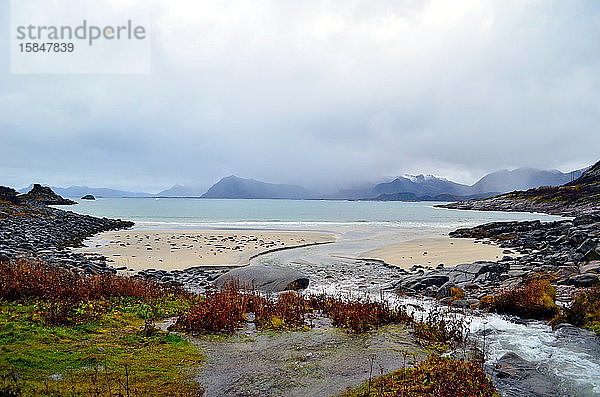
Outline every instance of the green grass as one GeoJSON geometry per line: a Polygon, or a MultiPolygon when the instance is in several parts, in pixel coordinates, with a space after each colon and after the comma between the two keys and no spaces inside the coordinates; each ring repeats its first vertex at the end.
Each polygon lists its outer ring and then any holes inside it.
{"type": "MultiPolygon", "coordinates": [[[[147,311],[142,301],[131,299],[111,301],[111,310],[102,314],[97,321],[78,325],[56,326],[50,325],[41,320],[40,301],[0,302],[0,373],[3,379],[0,384],[0,396],[3,390],[18,390],[25,396],[43,395],[64,396],[89,395],[162,395],[185,396],[199,394],[199,386],[190,379],[193,370],[202,360],[200,353],[192,344],[177,335],[158,331],[142,332],[145,327],[144,315],[147,311]]],[[[174,298],[155,303],[156,307],[164,313],[172,312],[177,306],[186,304],[174,298]]]]}

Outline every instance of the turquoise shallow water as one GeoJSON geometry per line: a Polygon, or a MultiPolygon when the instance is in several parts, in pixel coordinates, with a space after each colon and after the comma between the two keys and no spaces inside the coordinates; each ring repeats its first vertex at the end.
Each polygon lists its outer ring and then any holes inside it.
{"type": "Polygon", "coordinates": [[[359,201],[305,200],[229,200],[207,199],[165,198],[101,198],[94,201],[78,200],[79,204],[65,209],[84,214],[132,220],[140,226],[189,227],[218,227],[222,226],[237,227],[271,227],[276,228],[292,226],[341,225],[359,225],[411,227],[427,227],[442,228],[466,226],[495,221],[540,219],[541,220],[553,220],[559,217],[540,214],[464,211],[434,208],[435,202],[381,202],[359,201]]]}

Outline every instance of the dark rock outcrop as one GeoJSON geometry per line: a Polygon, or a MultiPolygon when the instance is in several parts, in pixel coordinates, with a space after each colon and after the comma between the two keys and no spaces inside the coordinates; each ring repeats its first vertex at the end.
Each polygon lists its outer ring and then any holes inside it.
{"type": "Polygon", "coordinates": [[[596,163],[582,174],[583,175],[573,181],[566,184],[566,186],[573,186],[585,184],[598,184],[600,181],[600,161],[596,163]]]}
{"type": "Polygon", "coordinates": [[[76,202],[62,197],[53,192],[50,187],[45,187],[39,184],[34,184],[33,188],[27,193],[23,195],[19,196],[19,198],[21,201],[31,205],[41,204],[46,205],[68,205],[77,204],[76,202]]]}
{"type": "Polygon", "coordinates": [[[257,265],[251,265],[231,270],[215,280],[215,285],[221,286],[228,282],[235,282],[242,288],[257,289],[266,292],[277,292],[289,290],[297,290],[304,289],[308,286],[309,280],[305,275],[293,269],[285,268],[277,266],[257,265]]]}
{"type": "Polygon", "coordinates": [[[83,200],[95,200],[95,197],[93,195],[89,194],[88,195],[84,195],[84,196],[80,198],[83,200]]]}
{"type": "Polygon", "coordinates": [[[396,285],[396,289],[400,292],[422,293],[426,295],[442,298],[449,296],[449,287],[457,287],[465,289],[478,289],[484,286],[489,286],[497,284],[501,279],[503,274],[507,274],[509,267],[506,263],[486,262],[482,261],[469,264],[460,264],[451,268],[445,268],[435,269],[423,274],[420,273],[406,277],[396,285]]]}
{"type": "Polygon", "coordinates": [[[9,202],[15,204],[19,203],[18,192],[10,187],[0,186],[0,201],[4,201],[9,202]]]}

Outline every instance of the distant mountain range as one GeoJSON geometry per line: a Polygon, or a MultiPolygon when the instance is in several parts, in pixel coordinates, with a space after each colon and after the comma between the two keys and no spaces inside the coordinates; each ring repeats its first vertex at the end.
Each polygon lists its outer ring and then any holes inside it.
{"type": "Polygon", "coordinates": [[[358,188],[341,190],[326,197],[333,199],[361,199],[387,201],[453,201],[487,197],[519,189],[527,189],[542,186],[555,186],[564,184],[580,176],[584,170],[578,170],[571,173],[565,173],[555,170],[550,171],[527,168],[520,168],[511,171],[505,170],[498,171],[488,174],[472,185],[461,184],[431,175],[409,175],[398,177],[391,181],[377,184],[366,185],[358,188]]]}
{"type": "Polygon", "coordinates": [[[493,211],[507,211],[540,212],[561,215],[575,216],[595,212],[600,209],[600,160],[597,163],[587,169],[576,179],[559,186],[545,186],[522,190],[518,190],[492,197],[456,202],[441,206],[446,208],[493,211]]]}
{"type": "Polygon", "coordinates": [[[155,196],[162,197],[199,197],[203,195],[206,191],[206,189],[201,187],[188,186],[177,184],[170,188],[160,192],[155,196]]]}
{"type": "MultiPolygon", "coordinates": [[[[520,168],[511,171],[503,170],[488,174],[472,185],[461,184],[442,178],[430,175],[409,175],[398,177],[391,181],[377,184],[365,184],[355,188],[339,190],[336,194],[327,195],[307,189],[301,186],[288,184],[276,184],[238,177],[233,175],[223,178],[207,190],[198,186],[177,185],[156,194],[80,186],[72,186],[67,188],[51,187],[57,194],[66,197],[80,197],[89,194],[99,197],[113,198],[122,197],[187,197],[233,199],[339,199],[393,201],[460,201],[477,198],[483,198],[516,190],[525,190],[542,186],[561,186],[581,176],[584,169],[566,173],[555,170],[542,170],[527,168],[520,168]]],[[[19,191],[25,193],[31,189],[31,185],[19,191]]]]}
{"type": "MultiPolygon", "coordinates": [[[[112,198],[131,197],[149,197],[153,196],[152,194],[143,192],[133,192],[113,189],[105,188],[96,188],[84,186],[72,186],[65,188],[50,186],[53,191],[57,194],[64,197],[77,198],[90,194],[96,197],[112,198]]],[[[27,193],[35,186],[32,184],[18,191],[21,193],[27,193]]]]}
{"type": "Polygon", "coordinates": [[[222,179],[210,188],[201,198],[243,199],[304,199],[315,198],[319,196],[318,194],[300,186],[295,185],[267,183],[250,179],[239,178],[233,175],[222,179]]]}
{"type": "Polygon", "coordinates": [[[447,193],[434,195],[417,195],[413,193],[386,193],[378,196],[374,199],[367,199],[365,200],[380,201],[431,201],[444,202],[442,201],[450,202],[463,201],[490,197],[491,193],[480,194],[464,196],[455,195],[447,193]]]}
{"type": "Polygon", "coordinates": [[[397,178],[390,182],[377,184],[365,198],[376,198],[381,195],[397,193],[412,193],[418,196],[446,194],[465,196],[471,194],[471,190],[470,186],[464,185],[430,175],[419,175],[415,176],[406,176],[397,178]]]}
{"type": "Polygon", "coordinates": [[[529,168],[520,168],[512,171],[504,170],[494,172],[485,176],[472,186],[472,194],[479,194],[489,192],[501,192],[503,193],[516,190],[525,190],[542,186],[559,186],[567,183],[581,176],[585,169],[577,170],[570,173],[565,173],[555,170],[548,171],[529,168]]]}

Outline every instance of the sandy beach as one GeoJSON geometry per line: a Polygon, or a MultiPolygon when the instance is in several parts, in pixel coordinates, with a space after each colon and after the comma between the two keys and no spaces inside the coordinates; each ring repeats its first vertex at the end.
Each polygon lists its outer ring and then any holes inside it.
{"type": "Polygon", "coordinates": [[[95,252],[106,256],[114,267],[126,267],[127,269],[140,270],[151,268],[169,270],[183,269],[196,266],[242,266],[247,264],[252,257],[270,251],[281,249],[334,242],[336,238],[335,233],[300,231],[232,230],[128,230],[104,232],[86,242],[86,247],[77,249],[78,252],[95,252]]]}
{"type": "MultiPolygon", "coordinates": [[[[107,257],[112,266],[137,271],[147,269],[180,270],[197,266],[243,266],[248,264],[253,257],[270,252],[319,244],[332,243],[338,241],[339,234],[333,232],[282,230],[254,230],[250,229],[238,230],[180,230],[139,230],[113,231],[102,233],[86,241],[86,246],[75,250],[82,253],[98,253],[107,257]]],[[[353,257],[361,259],[373,259],[382,261],[388,264],[408,269],[415,265],[435,267],[441,263],[448,267],[480,260],[497,260],[504,255],[501,248],[492,244],[483,244],[472,239],[452,239],[448,237],[426,237],[388,245],[383,247],[363,252],[353,257]]],[[[341,254],[332,254],[332,256],[347,257],[341,254]]],[[[337,249],[335,243],[331,249],[337,249]]]]}
{"type": "Polygon", "coordinates": [[[435,237],[418,239],[391,245],[363,253],[359,257],[365,259],[375,259],[383,261],[388,264],[408,269],[415,265],[429,266],[434,267],[442,263],[447,267],[451,267],[463,263],[468,263],[480,260],[488,260],[492,261],[500,259],[504,256],[502,248],[492,244],[483,244],[472,239],[452,239],[448,237],[435,237]]]}

